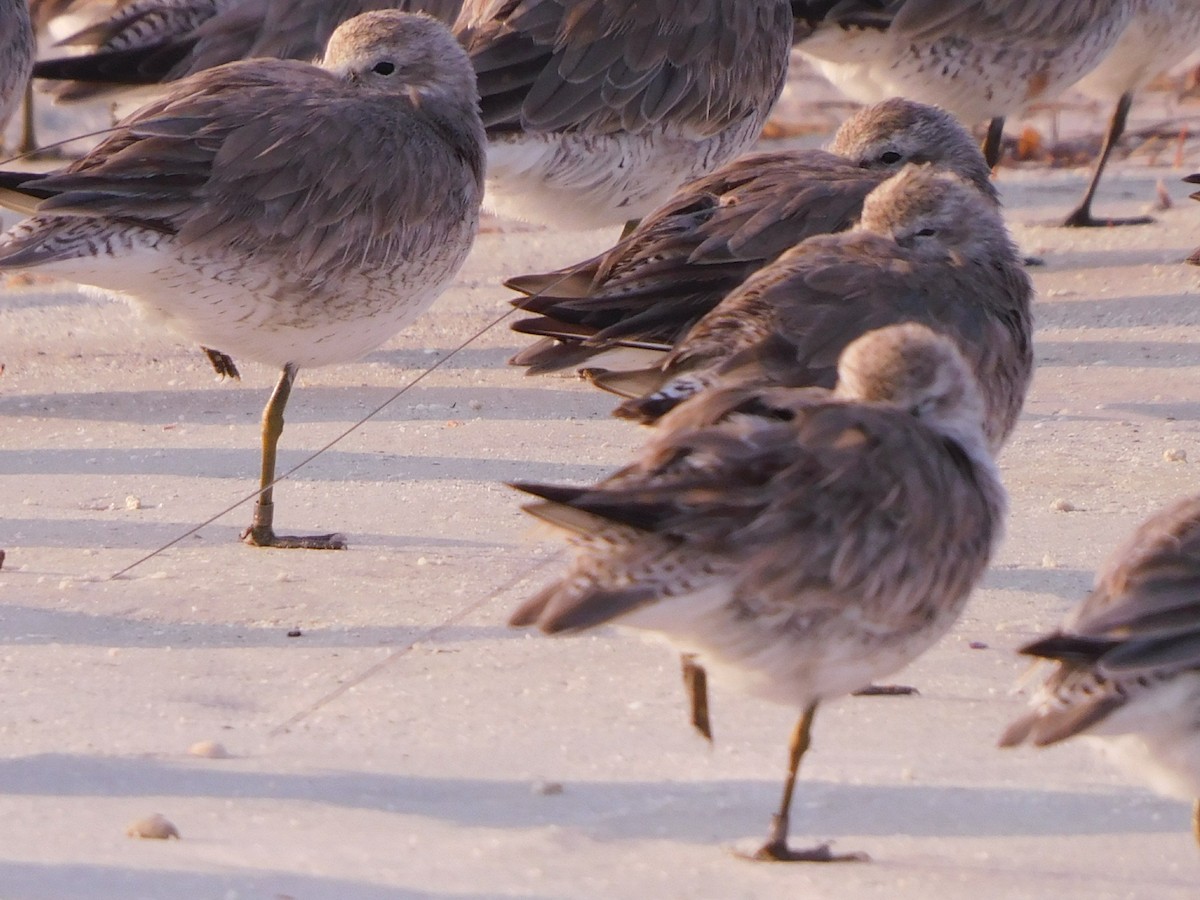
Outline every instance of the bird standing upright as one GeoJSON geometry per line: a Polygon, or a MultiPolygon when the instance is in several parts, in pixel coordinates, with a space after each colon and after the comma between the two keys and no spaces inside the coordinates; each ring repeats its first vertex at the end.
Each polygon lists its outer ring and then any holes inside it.
{"type": "Polygon", "coordinates": [[[427,17],[386,10],[344,22],[333,35],[320,66],[295,61],[260,59],[219,66],[175,83],[163,98],[131,115],[91,152],[65,169],[16,188],[35,213],[0,238],[0,268],[31,268],[120,294],[188,339],[282,369],[282,374],[263,415],[261,491],[246,541],[260,546],[333,548],[345,545],[339,534],[299,539],[275,535],[271,486],[285,405],[298,369],[353,360],[380,345],[428,306],[451,281],[475,240],[485,167],[485,142],[470,63],[446,27],[427,17]]]}

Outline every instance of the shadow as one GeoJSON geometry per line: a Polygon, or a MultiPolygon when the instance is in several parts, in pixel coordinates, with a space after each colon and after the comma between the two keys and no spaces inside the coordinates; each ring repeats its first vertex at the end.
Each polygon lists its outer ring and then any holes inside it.
{"type": "MultiPolygon", "coordinates": [[[[265,382],[260,388],[244,387],[233,381],[202,390],[72,392],[0,396],[0,416],[130,423],[165,426],[226,424],[230,419],[258,423],[271,388],[265,382]]],[[[598,390],[566,390],[550,387],[551,379],[527,381],[529,387],[415,387],[374,418],[372,422],[445,421],[450,420],[558,420],[570,417],[607,418],[618,400],[598,390]]],[[[348,424],[392,397],[395,387],[329,387],[300,385],[287,409],[288,424],[328,422],[348,424]]]]}
{"type": "MultiPolygon", "coordinates": [[[[110,521],[100,517],[92,519],[0,519],[4,529],[2,537],[10,554],[23,547],[58,548],[132,549],[151,550],[195,526],[178,522],[130,521],[137,513],[114,511],[110,514],[121,521],[110,521]]],[[[464,550],[476,553],[506,552],[506,546],[490,542],[422,535],[385,534],[342,529],[351,549],[371,548],[464,550]]],[[[217,521],[206,526],[186,540],[192,542],[203,541],[206,545],[239,544],[241,533],[250,522],[252,501],[248,501],[217,521]]],[[[289,509],[285,494],[275,495],[282,498],[277,506],[276,525],[282,531],[306,533],[337,528],[337,523],[319,519],[312,510],[289,509]]],[[[245,547],[246,553],[270,553],[274,551],[245,547]]],[[[210,515],[222,508],[214,503],[210,515]]]]}
{"type": "Polygon", "coordinates": [[[282,647],[302,649],[404,647],[417,640],[432,645],[524,639],[525,633],[502,624],[491,626],[440,626],[431,637],[431,625],[305,628],[300,637],[288,637],[289,624],[261,627],[238,624],[208,623],[181,623],[160,619],[146,620],[120,615],[101,615],[69,610],[50,610],[28,606],[5,604],[0,622],[0,643],[16,646],[59,645],[129,648],[200,648],[204,649],[282,647]]]}
{"type": "MultiPolygon", "coordinates": [[[[449,480],[482,483],[503,483],[519,480],[549,481],[598,480],[610,474],[616,466],[585,463],[560,463],[514,459],[471,457],[415,456],[343,452],[331,449],[289,479],[298,482],[371,482],[390,483],[449,480]]],[[[259,456],[257,447],[238,449],[153,447],[113,450],[90,447],[83,449],[0,450],[0,470],[7,475],[154,475],[246,480],[248,492],[257,486],[259,456]]],[[[312,450],[280,450],[277,471],[284,472],[303,461],[312,450]]],[[[286,498],[286,480],[276,493],[286,498]]]]}
{"type": "MultiPolygon", "coordinates": [[[[423,898],[445,898],[449,900],[485,900],[496,896],[492,893],[433,892],[427,889],[413,890],[363,881],[297,873],[293,870],[235,869],[221,873],[195,872],[162,868],[135,868],[78,863],[47,863],[0,861],[0,880],[5,896],[25,900],[129,900],[133,898],[209,898],[251,896],[338,900],[419,900],[423,898]]],[[[512,894],[506,891],[505,896],[532,898],[542,895],[512,894]]]]}
{"type": "MultiPolygon", "coordinates": [[[[1200,322],[1200,309],[1193,294],[1148,294],[1131,297],[1127,296],[1115,298],[1089,296],[1064,300],[1040,298],[1033,304],[1037,328],[1145,329],[1153,326],[1193,326],[1200,322]]],[[[1195,346],[1184,342],[1162,344],[1166,347],[1185,351],[1195,346]]],[[[1153,347],[1158,342],[1135,340],[1127,342],[1131,346],[1142,344],[1153,347]]]]}
{"type": "Polygon", "coordinates": [[[1085,570],[1066,568],[1035,568],[1014,567],[1010,568],[991,568],[986,572],[980,588],[987,590],[1003,590],[1052,595],[1066,600],[1075,601],[1082,599],[1089,591],[1093,583],[1094,573],[1085,570]]]}
{"type": "MultiPolygon", "coordinates": [[[[396,348],[376,350],[365,356],[360,362],[378,363],[406,370],[423,370],[444,358],[451,352],[451,348],[396,348]]],[[[517,346],[497,348],[482,348],[468,347],[458,351],[455,355],[438,367],[443,370],[508,369],[507,360],[518,351],[517,346]]]]}
{"type": "Polygon", "coordinates": [[[1075,341],[1065,342],[1038,340],[1035,345],[1037,367],[1051,367],[1060,366],[1075,367],[1093,365],[1102,362],[1109,366],[1136,368],[1191,368],[1200,366],[1200,348],[1194,343],[1183,342],[1129,341],[1075,341]]]}
{"type": "MultiPolygon", "coordinates": [[[[353,809],[422,816],[467,827],[502,828],[576,827],[600,840],[661,839],[707,844],[749,834],[757,835],[778,798],[779,785],[775,780],[655,781],[567,781],[563,793],[549,798],[532,792],[530,782],[497,779],[424,777],[356,771],[246,772],[203,761],[43,754],[0,760],[0,794],[57,797],[189,797],[297,801],[353,809]]],[[[1185,806],[1131,789],[1092,793],[993,787],[843,784],[800,779],[793,823],[795,834],[983,837],[1176,832],[1187,828],[1185,806]]]]}

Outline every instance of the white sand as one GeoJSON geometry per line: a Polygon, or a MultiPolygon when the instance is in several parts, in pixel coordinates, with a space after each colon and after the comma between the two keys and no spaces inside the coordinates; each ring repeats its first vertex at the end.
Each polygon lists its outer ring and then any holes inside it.
{"type": "MultiPolygon", "coordinates": [[[[871,864],[790,866],[744,863],[728,851],[761,840],[779,791],[791,712],[715,688],[712,750],[686,727],[674,654],[618,633],[554,640],[505,629],[507,613],[555,568],[556,542],[538,543],[505,479],[593,480],[629,458],[644,434],[607,416],[610,400],[569,377],[528,379],[503,362],[524,340],[498,326],[277,491],[277,528],[345,532],[352,548],[342,553],[253,550],[235,540],[250,511],[244,506],[113,582],[108,576],[247,494],[257,478],[259,413],[276,373],[244,363],[242,383],[216,383],[202,355],[114,304],[57,284],[13,285],[0,299],[0,545],[9,553],[0,575],[0,898],[387,898],[418,897],[1195,898],[1200,869],[1185,804],[1152,796],[1074,743],[1047,751],[996,751],[995,738],[1024,702],[1008,692],[1024,666],[1011,649],[1052,624],[1085,592],[1097,563],[1150,511],[1200,486],[1200,270],[1179,263],[1200,241],[1200,211],[1175,171],[1135,160],[1116,165],[1096,212],[1139,213],[1162,177],[1177,204],[1150,227],[1085,233],[1045,227],[1077,198],[1082,171],[1002,172],[1000,182],[1018,239],[1049,263],[1036,271],[1039,370],[1022,424],[1001,462],[1013,502],[1008,541],[957,630],[902,677],[922,690],[919,699],[845,699],[822,712],[796,797],[793,838],[871,854],[871,864]],[[132,840],[125,827],[157,811],[179,828],[180,841],[132,840]],[[190,757],[189,746],[219,740],[232,758],[190,757]]],[[[318,448],[505,309],[498,276],[570,262],[610,242],[612,234],[562,235],[516,227],[483,236],[457,284],[418,325],[360,363],[303,373],[290,407],[281,460],[285,468],[318,448]]]]}

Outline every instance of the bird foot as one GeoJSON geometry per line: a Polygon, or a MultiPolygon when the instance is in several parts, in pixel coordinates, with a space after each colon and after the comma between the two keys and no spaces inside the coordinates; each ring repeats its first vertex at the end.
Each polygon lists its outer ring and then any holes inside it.
{"type": "Polygon", "coordinates": [[[915,687],[904,685],[872,685],[857,691],[853,692],[853,696],[919,696],[919,690],[915,687]]]}
{"type": "Polygon", "coordinates": [[[1155,219],[1149,216],[1140,216],[1124,218],[1095,218],[1087,210],[1077,209],[1063,221],[1062,226],[1067,227],[1089,228],[1100,227],[1116,227],[1153,224],[1155,219]]]}
{"type": "Polygon", "coordinates": [[[828,842],[815,847],[798,850],[789,848],[785,842],[772,840],[766,843],[752,853],[738,853],[742,858],[753,861],[778,862],[813,862],[824,863],[847,862],[869,862],[870,858],[867,854],[859,852],[840,854],[833,853],[828,842]]]}
{"type": "Polygon", "coordinates": [[[269,526],[250,526],[241,535],[241,540],[250,546],[287,549],[343,550],[348,546],[344,535],[336,533],[322,535],[300,536],[276,535],[269,526]]]}

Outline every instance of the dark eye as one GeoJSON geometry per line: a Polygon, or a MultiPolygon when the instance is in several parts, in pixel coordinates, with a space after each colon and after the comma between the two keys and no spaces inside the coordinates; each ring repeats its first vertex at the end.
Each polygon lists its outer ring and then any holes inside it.
{"type": "Polygon", "coordinates": [[[392,75],[396,68],[393,62],[387,61],[382,61],[377,63],[372,67],[372,71],[377,74],[384,76],[392,75]]]}
{"type": "Polygon", "coordinates": [[[902,155],[895,151],[886,151],[880,157],[880,161],[887,165],[892,165],[902,160],[902,155]]]}
{"type": "Polygon", "coordinates": [[[936,235],[937,233],[936,229],[930,228],[923,228],[915,233],[915,236],[922,237],[931,237],[936,235]]]}

